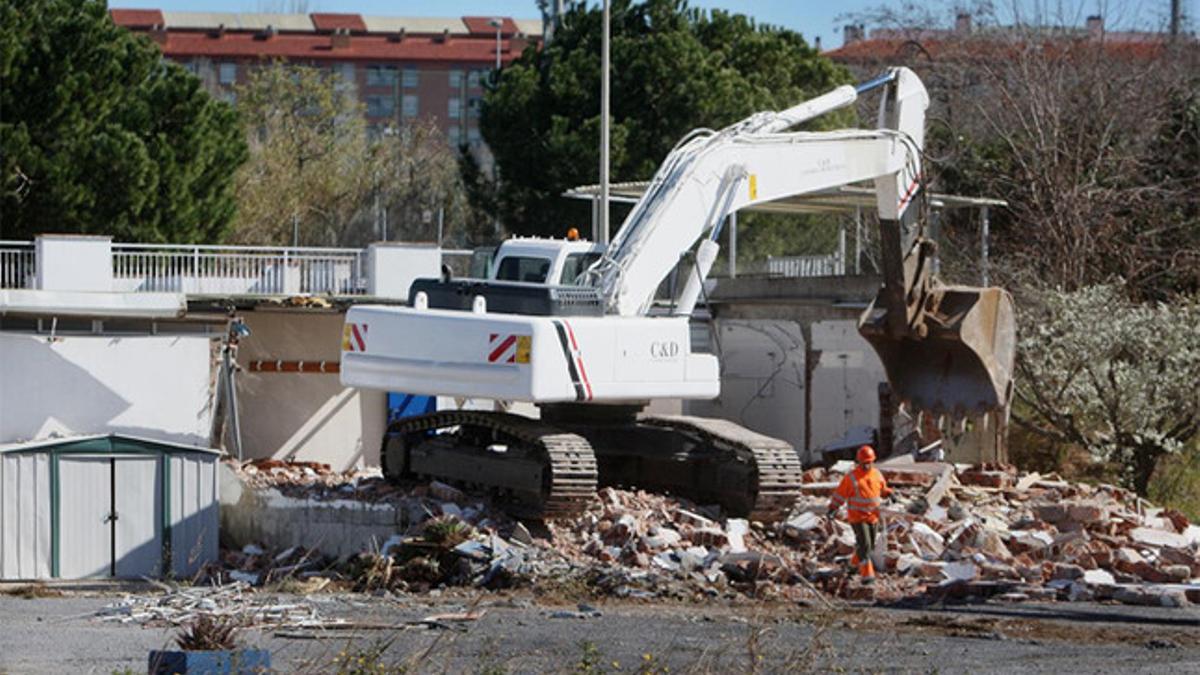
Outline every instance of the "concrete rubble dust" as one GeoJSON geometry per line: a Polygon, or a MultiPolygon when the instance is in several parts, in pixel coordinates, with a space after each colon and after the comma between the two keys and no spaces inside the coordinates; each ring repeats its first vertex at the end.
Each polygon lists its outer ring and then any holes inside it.
{"type": "Polygon", "coordinates": [[[324,465],[262,461],[233,466],[248,487],[316,500],[359,500],[390,503],[410,514],[411,527],[383,542],[364,543],[365,553],[334,559],[300,548],[269,552],[255,545],[223,551],[222,564],[205,571],[210,582],[240,581],[258,585],[287,582],[312,592],[328,584],[361,591],[426,592],[452,586],[582,591],[596,597],[653,598],[755,598],[828,605],[841,599],[911,604],[985,598],[1000,602],[1104,600],[1178,608],[1200,600],[1200,528],[1177,511],[1157,508],[1120,487],[1065,482],[1055,475],[1021,474],[1009,466],[914,463],[906,457],[878,464],[897,495],[883,510],[888,542],[883,574],[872,588],[861,586],[848,564],[854,541],[849,525],[824,519],[828,497],[851,462],[807,470],[801,496],[787,519],[772,525],[724,516],[718,508],[636,490],[601,489],[582,517],[544,524],[520,523],[453,486],[437,483],[396,486],[369,472],[335,473],[324,465]]]}

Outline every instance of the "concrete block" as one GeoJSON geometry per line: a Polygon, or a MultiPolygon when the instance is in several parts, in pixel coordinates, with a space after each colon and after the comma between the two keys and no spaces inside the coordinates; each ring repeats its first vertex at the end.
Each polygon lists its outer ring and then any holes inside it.
{"type": "Polygon", "coordinates": [[[112,237],[104,236],[51,234],[38,236],[35,241],[37,288],[41,290],[68,291],[91,291],[112,292],[113,286],[112,237]]]}
{"type": "Polygon", "coordinates": [[[1068,515],[1068,506],[1058,503],[1050,503],[1048,504],[1039,504],[1034,506],[1034,512],[1037,518],[1043,521],[1051,523],[1058,523],[1067,519],[1068,515]]]}
{"type": "Polygon", "coordinates": [[[1108,509],[1096,503],[1080,503],[1070,505],[1068,509],[1068,518],[1072,521],[1083,524],[1093,524],[1101,522],[1108,517],[1108,509]]]}
{"type": "Polygon", "coordinates": [[[435,278],[440,276],[441,262],[441,249],[431,244],[404,244],[388,242],[378,242],[369,245],[367,253],[368,277],[369,281],[368,294],[377,297],[407,300],[412,282],[420,278],[435,278]]]}
{"type": "Polygon", "coordinates": [[[1131,539],[1140,544],[1157,547],[1181,548],[1188,548],[1189,540],[1187,536],[1168,531],[1141,527],[1133,529],[1130,533],[1131,539]]]}
{"type": "Polygon", "coordinates": [[[1053,563],[1052,579],[1061,579],[1074,580],[1084,578],[1085,574],[1085,570],[1081,566],[1065,563],[1053,563]]]}

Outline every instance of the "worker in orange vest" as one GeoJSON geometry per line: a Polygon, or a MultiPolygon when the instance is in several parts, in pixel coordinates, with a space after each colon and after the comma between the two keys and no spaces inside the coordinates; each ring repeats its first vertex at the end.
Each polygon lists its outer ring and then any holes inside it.
{"type": "Polygon", "coordinates": [[[828,506],[827,517],[833,519],[843,504],[847,506],[847,519],[855,534],[856,544],[852,561],[865,584],[874,583],[875,571],[871,556],[878,529],[880,507],[883,499],[892,493],[880,471],[873,466],[876,456],[872,447],[865,445],[859,448],[856,454],[857,465],[840,482],[828,506]]]}

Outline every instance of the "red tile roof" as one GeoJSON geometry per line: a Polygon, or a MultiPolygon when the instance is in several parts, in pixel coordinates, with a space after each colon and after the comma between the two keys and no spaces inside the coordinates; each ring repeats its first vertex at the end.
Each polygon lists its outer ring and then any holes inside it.
{"type": "MultiPolygon", "coordinates": [[[[977,39],[973,40],[909,39],[889,37],[860,40],[822,53],[835,62],[877,62],[918,57],[948,59],[1010,58],[1021,49],[1020,43],[1010,41],[977,39]]],[[[1069,43],[1083,47],[1098,45],[1111,57],[1139,59],[1151,59],[1160,55],[1167,44],[1156,36],[1143,39],[1093,41],[1084,39],[1074,43],[1047,41],[1042,48],[1049,52],[1064,49],[1069,43]]]]}
{"type": "Polygon", "coordinates": [[[110,14],[115,24],[129,28],[149,28],[153,26],[161,26],[165,24],[164,16],[161,10],[155,9],[111,9],[110,14]]]}
{"type": "Polygon", "coordinates": [[[366,32],[367,28],[362,16],[358,14],[336,13],[312,13],[310,16],[316,31],[331,31],[339,29],[345,29],[354,32],[366,32]]]}
{"type": "MultiPolygon", "coordinates": [[[[410,60],[476,62],[491,63],[495,58],[494,32],[492,40],[463,36],[443,43],[438,36],[409,36],[398,42],[390,40],[384,35],[357,35],[350,37],[348,46],[333,49],[329,35],[280,33],[264,39],[249,32],[226,32],[222,37],[211,37],[206,33],[190,32],[169,32],[161,49],[166,56],[173,58],[201,57],[220,57],[234,59],[357,60],[410,60]]],[[[506,63],[519,56],[519,52],[502,51],[502,61],[506,63]]]]}
{"type": "MultiPolygon", "coordinates": [[[[494,37],[496,29],[491,23],[496,17],[465,16],[462,21],[466,26],[469,33],[473,35],[490,35],[494,37]]],[[[511,18],[503,17],[501,20],[501,30],[502,36],[513,35],[519,31],[515,23],[511,18]]]]}

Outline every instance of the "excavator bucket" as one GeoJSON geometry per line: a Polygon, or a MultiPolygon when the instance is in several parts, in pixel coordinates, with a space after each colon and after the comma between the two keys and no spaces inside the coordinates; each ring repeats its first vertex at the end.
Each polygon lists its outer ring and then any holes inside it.
{"type": "Polygon", "coordinates": [[[1011,296],[1004,289],[995,287],[935,286],[928,295],[922,328],[899,337],[889,335],[886,313],[875,310],[884,307],[881,294],[863,314],[859,323],[859,331],[871,344],[882,361],[892,389],[899,398],[922,410],[959,416],[1005,409],[1010,400],[1015,349],[1015,320],[1011,296]]]}

